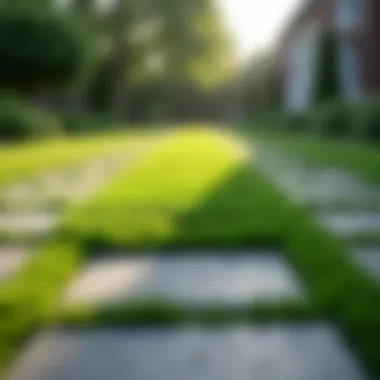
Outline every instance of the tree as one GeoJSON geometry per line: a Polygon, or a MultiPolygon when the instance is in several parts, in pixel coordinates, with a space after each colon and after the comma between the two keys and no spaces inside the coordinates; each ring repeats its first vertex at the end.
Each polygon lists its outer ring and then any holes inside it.
{"type": "Polygon", "coordinates": [[[115,0],[109,2],[107,8],[95,7],[96,3],[89,0],[72,0],[73,15],[79,15],[86,20],[91,20],[91,26],[101,48],[102,62],[106,62],[110,69],[102,73],[102,83],[108,75],[110,103],[113,113],[120,117],[124,117],[128,108],[128,98],[133,97],[132,89],[150,83],[162,83],[161,99],[165,98],[170,104],[170,97],[174,95],[170,89],[169,83],[197,83],[200,88],[215,85],[224,78],[231,68],[231,45],[226,37],[227,34],[222,25],[213,0],[115,0]],[[83,15],[77,9],[83,10],[83,15]]]}

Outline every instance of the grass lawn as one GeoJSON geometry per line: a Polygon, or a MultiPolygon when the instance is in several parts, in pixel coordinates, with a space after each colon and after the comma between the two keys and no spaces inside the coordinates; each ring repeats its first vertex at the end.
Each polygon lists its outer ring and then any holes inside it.
{"type": "Polygon", "coordinates": [[[64,138],[51,141],[26,143],[14,145],[6,145],[0,147],[0,185],[6,185],[14,181],[25,179],[45,170],[53,170],[77,165],[82,162],[84,163],[93,158],[122,150],[133,144],[141,134],[128,134],[119,132],[114,134],[100,135],[89,138],[80,137],[74,138],[64,138]]]}
{"type": "Polygon", "coordinates": [[[247,149],[241,143],[232,143],[230,137],[210,131],[175,132],[173,136],[156,145],[154,149],[134,166],[123,173],[80,209],[76,209],[67,217],[65,232],[79,238],[83,237],[91,244],[116,245],[128,248],[140,248],[177,246],[214,245],[221,247],[226,245],[268,243],[281,243],[287,224],[283,213],[272,210],[273,189],[260,187],[261,180],[246,162],[247,149]]]}
{"type": "Polygon", "coordinates": [[[324,317],[337,324],[341,329],[359,357],[376,377],[380,379],[380,288],[350,260],[345,246],[309,219],[305,211],[292,204],[257,171],[246,145],[236,136],[208,129],[178,130],[154,144],[146,154],[85,203],[70,210],[61,229],[36,255],[26,268],[0,291],[0,335],[0,360],[6,360],[28,334],[48,322],[69,323],[82,327],[107,324],[118,325],[186,322],[190,320],[204,321],[208,323],[229,322],[242,316],[227,310],[207,310],[203,313],[186,313],[174,306],[160,303],[122,305],[116,310],[86,310],[66,320],[59,310],[58,296],[63,288],[77,272],[93,248],[118,246],[126,248],[122,252],[129,254],[137,250],[180,248],[219,248],[232,255],[233,247],[267,245],[274,245],[283,250],[304,281],[310,302],[306,306],[283,304],[250,308],[242,317],[252,321],[267,321],[324,317]]]}
{"type": "Polygon", "coordinates": [[[355,172],[364,179],[380,184],[380,150],[378,145],[368,143],[368,142],[336,140],[332,139],[323,139],[317,136],[290,134],[292,133],[266,133],[258,132],[256,137],[253,132],[253,139],[258,138],[263,141],[271,144],[289,153],[300,156],[311,163],[315,163],[338,166],[355,172]]]}

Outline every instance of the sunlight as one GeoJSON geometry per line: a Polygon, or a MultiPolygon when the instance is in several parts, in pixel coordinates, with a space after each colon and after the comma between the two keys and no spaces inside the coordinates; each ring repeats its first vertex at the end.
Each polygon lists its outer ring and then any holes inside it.
{"type": "Polygon", "coordinates": [[[274,41],[284,23],[300,4],[304,0],[268,0],[264,1],[260,0],[218,0],[223,13],[234,38],[239,58],[243,60],[247,58],[258,50],[265,48],[274,41]]]}

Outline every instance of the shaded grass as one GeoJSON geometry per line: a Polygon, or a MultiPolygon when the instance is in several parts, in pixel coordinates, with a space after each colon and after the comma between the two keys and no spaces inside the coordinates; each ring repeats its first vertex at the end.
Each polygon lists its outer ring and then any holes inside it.
{"type": "Polygon", "coordinates": [[[234,308],[213,306],[198,308],[187,308],[166,301],[154,299],[150,300],[129,302],[115,307],[103,308],[95,308],[83,307],[69,310],[58,316],[57,320],[51,320],[52,325],[56,325],[74,328],[83,328],[125,326],[180,325],[192,323],[196,323],[209,325],[237,323],[272,323],[276,322],[316,320],[321,317],[316,309],[310,305],[300,301],[286,300],[275,302],[255,302],[243,308],[234,308]]]}

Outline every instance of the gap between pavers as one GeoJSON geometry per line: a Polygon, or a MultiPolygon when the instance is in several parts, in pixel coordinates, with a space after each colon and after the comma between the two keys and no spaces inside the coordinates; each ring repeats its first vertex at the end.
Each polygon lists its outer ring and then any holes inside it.
{"type": "Polygon", "coordinates": [[[5,380],[143,380],[253,380],[365,380],[369,379],[356,361],[336,330],[330,326],[321,323],[317,324],[258,326],[238,326],[226,328],[207,328],[193,327],[165,329],[111,329],[71,331],[47,331],[34,338],[23,351],[20,357],[7,372],[5,380]]]}
{"type": "Polygon", "coordinates": [[[64,303],[68,306],[87,304],[100,307],[115,304],[129,300],[143,300],[158,299],[178,303],[183,306],[200,307],[211,305],[217,305],[242,307],[249,306],[255,301],[275,301],[285,299],[305,299],[305,292],[297,276],[285,259],[281,254],[271,253],[260,254],[256,253],[236,252],[232,256],[222,255],[211,255],[206,252],[203,256],[190,254],[166,257],[158,255],[141,257],[96,259],[86,265],[78,277],[69,287],[64,297],[64,303]]]}

